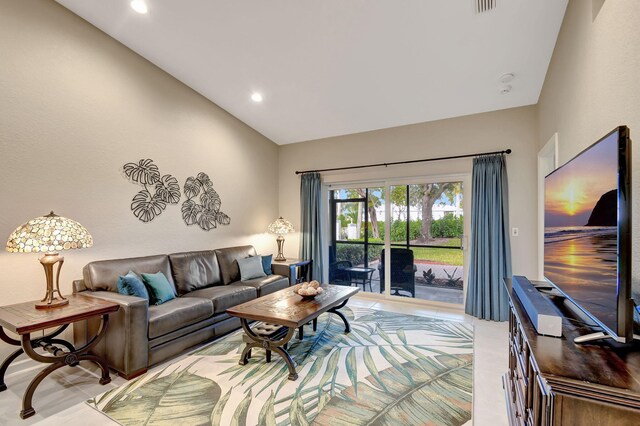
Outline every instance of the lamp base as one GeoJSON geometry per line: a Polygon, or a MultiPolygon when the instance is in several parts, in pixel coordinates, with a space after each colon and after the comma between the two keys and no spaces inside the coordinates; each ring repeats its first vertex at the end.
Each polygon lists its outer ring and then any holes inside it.
{"type": "Polygon", "coordinates": [[[286,259],[283,254],[284,237],[281,235],[279,235],[276,240],[277,241],[278,251],[277,256],[273,259],[276,261],[286,261],[286,259]]]}
{"type": "Polygon", "coordinates": [[[42,301],[35,304],[35,308],[38,309],[47,309],[60,307],[68,304],[70,300],[66,299],[59,299],[55,296],[50,302],[42,301]]]}
{"type": "Polygon", "coordinates": [[[59,287],[59,279],[61,267],[64,262],[64,258],[57,253],[48,252],[39,259],[45,271],[47,286],[45,297],[39,302],[35,306],[36,309],[44,309],[57,308],[67,304],[70,302],[61,293],[59,287]],[[55,289],[53,284],[54,267],[57,263],[58,264],[56,276],[55,289]]]}

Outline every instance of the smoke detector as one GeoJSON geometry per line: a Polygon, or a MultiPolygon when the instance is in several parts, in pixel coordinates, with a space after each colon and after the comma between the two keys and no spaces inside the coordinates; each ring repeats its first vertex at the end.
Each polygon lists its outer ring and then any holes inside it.
{"type": "Polygon", "coordinates": [[[487,12],[495,8],[497,0],[474,0],[475,5],[476,13],[482,13],[487,12]]]}
{"type": "Polygon", "coordinates": [[[515,77],[516,76],[512,73],[505,73],[507,74],[503,74],[499,79],[501,83],[505,84],[511,82],[515,77]]]}

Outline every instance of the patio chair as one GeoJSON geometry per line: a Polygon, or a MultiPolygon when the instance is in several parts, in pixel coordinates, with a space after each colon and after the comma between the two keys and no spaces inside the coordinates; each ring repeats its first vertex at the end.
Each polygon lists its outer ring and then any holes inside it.
{"type": "MultiPolygon", "coordinates": [[[[391,290],[393,295],[410,297],[406,294],[399,293],[402,292],[409,293],[415,299],[415,273],[417,270],[414,260],[413,251],[409,249],[399,248],[391,248],[391,290]]],[[[378,268],[380,279],[380,291],[382,294],[385,290],[385,250],[383,249],[381,253],[381,259],[378,268]]]]}
{"type": "Polygon", "coordinates": [[[330,284],[343,285],[347,286],[351,286],[351,279],[349,271],[347,269],[352,267],[352,263],[349,261],[338,261],[330,264],[329,269],[329,280],[330,284]]]}

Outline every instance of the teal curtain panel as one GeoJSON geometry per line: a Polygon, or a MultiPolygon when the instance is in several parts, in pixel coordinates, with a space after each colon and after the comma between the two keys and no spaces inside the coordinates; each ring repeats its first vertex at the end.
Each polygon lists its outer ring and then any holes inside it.
{"type": "Polygon", "coordinates": [[[477,157],[473,160],[471,239],[469,274],[465,312],[481,319],[504,321],[508,319],[508,297],[502,282],[504,278],[511,276],[511,252],[509,236],[508,189],[508,182],[505,156],[501,154],[477,157]]]}
{"type": "Polygon", "coordinates": [[[299,254],[301,259],[312,259],[312,278],[322,281],[323,264],[322,235],[323,235],[321,215],[322,193],[321,177],[319,173],[314,172],[302,174],[301,179],[300,195],[301,211],[301,233],[299,254]]]}

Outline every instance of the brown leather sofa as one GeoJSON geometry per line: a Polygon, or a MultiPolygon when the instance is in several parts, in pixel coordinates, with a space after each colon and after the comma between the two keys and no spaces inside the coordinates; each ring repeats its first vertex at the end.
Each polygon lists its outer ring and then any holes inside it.
{"type": "MultiPolygon", "coordinates": [[[[83,270],[83,280],[74,281],[74,292],[115,302],[120,305],[120,310],[111,315],[106,335],[92,351],[106,358],[110,366],[128,380],[147,371],[148,367],[163,361],[197,344],[225,334],[240,327],[239,320],[227,314],[225,309],[290,286],[288,278],[277,274],[242,282],[237,260],[249,256],[256,256],[254,246],[240,246],[206,251],[188,252],[133,258],[98,261],[87,264],[83,270]],[[150,306],[146,299],[119,294],[117,288],[117,278],[131,270],[137,274],[163,272],[175,289],[178,297],[158,306],[150,306]]],[[[99,327],[99,320],[74,323],[74,340],[77,345],[82,345],[96,333],[99,327]]]]}

